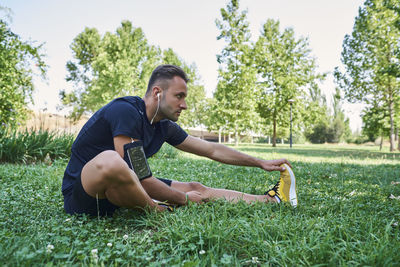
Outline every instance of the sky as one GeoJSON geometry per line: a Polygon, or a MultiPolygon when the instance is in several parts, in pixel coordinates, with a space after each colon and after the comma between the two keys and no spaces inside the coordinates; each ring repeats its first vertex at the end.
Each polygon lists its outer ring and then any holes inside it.
{"type": "MultiPolygon", "coordinates": [[[[220,10],[227,5],[228,0],[106,0],[0,0],[0,6],[12,9],[12,20],[9,24],[13,32],[17,34],[24,40],[30,40],[36,45],[43,44],[46,62],[49,66],[46,82],[35,77],[34,110],[42,110],[46,107],[49,112],[57,112],[57,106],[60,105],[59,91],[63,89],[71,90],[72,86],[64,80],[67,75],[66,62],[72,59],[70,45],[75,37],[87,27],[97,28],[100,33],[113,32],[121,25],[121,21],[128,20],[136,27],[141,27],[150,44],[158,46],[162,49],[172,48],[187,64],[195,63],[206,89],[207,94],[210,98],[216,87],[218,77],[216,55],[220,53],[225,43],[216,39],[219,33],[215,23],[215,19],[221,19],[220,10]]],[[[344,36],[351,33],[358,10],[364,3],[360,0],[338,0],[334,1],[320,0],[240,0],[240,7],[247,10],[253,41],[258,38],[262,25],[269,19],[280,20],[281,30],[288,27],[293,28],[297,38],[304,37],[309,39],[309,46],[319,65],[318,72],[328,72],[327,78],[321,87],[329,102],[335,89],[332,72],[336,66],[341,66],[340,57],[344,36]]],[[[361,128],[360,112],[363,104],[350,104],[344,103],[343,108],[350,121],[350,125],[353,131],[361,128]]]]}

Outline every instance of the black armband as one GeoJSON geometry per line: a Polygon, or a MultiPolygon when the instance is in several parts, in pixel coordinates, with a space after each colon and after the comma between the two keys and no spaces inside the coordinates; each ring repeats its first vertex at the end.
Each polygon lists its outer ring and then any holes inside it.
{"type": "Polygon", "coordinates": [[[142,141],[134,141],[136,142],[129,143],[124,145],[124,153],[128,160],[127,161],[129,166],[135,173],[138,177],[140,181],[144,179],[152,176],[152,173],[149,166],[144,152],[143,145],[142,141]]]}

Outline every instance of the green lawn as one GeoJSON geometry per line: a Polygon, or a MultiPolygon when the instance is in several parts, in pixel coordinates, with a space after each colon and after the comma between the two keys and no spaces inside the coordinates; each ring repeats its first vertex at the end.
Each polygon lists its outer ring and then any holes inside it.
{"type": "MultiPolygon", "coordinates": [[[[58,161],[49,166],[44,164],[29,165],[0,164],[0,266],[63,265],[200,266],[269,265],[273,266],[324,265],[400,266],[400,200],[387,198],[392,194],[400,196],[400,184],[392,184],[392,181],[400,181],[400,153],[381,152],[374,147],[358,146],[295,146],[291,150],[287,146],[274,149],[263,144],[238,146],[241,151],[265,159],[288,158],[292,163],[297,179],[299,205],[296,210],[289,206],[257,203],[250,205],[244,203],[232,204],[222,201],[180,208],[174,213],[146,213],[121,209],[111,218],[96,218],[69,216],[64,211],[60,187],[66,161],[58,161]]],[[[209,186],[226,188],[260,194],[277,181],[280,173],[266,173],[259,169],[223,165],[212,161],[185,154],[179,154],[173,158],[162,157],[152,158],[150,164],[155,176],[186,181],[196,180],[209,186]]]]}

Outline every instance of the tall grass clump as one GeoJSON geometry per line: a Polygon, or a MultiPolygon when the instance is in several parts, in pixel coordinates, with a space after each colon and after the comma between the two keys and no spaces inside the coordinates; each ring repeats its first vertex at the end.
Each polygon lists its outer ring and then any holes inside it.
{"type": "Polygon", "coordinates": [[[17,131],[4,128],[0,130],[0,162],[17,163],[30,163],[40,161],[50,160],[52,161],[56,159],[69,157],[71,152],[71,147],[74,140],[74,134],[60,133],[55,131],[43,130],[44,129],[34,130],[25,129],[24,131],[17,131]]]}

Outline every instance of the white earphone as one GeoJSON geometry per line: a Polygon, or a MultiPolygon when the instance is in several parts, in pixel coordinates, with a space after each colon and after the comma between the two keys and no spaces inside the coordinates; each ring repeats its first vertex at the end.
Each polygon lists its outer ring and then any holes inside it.
{"type": "Polygon", "coordinates": [[[151,124],[153,124],[153,121],[158,112],[160,104],[160,92],[157,93],[158,102],[156,111],[150,123],[151,124]]]}

